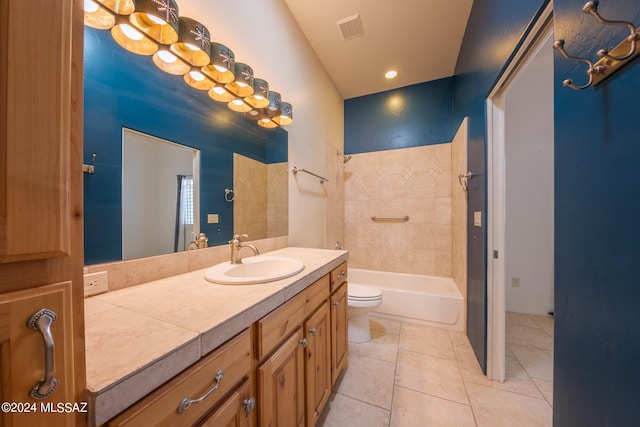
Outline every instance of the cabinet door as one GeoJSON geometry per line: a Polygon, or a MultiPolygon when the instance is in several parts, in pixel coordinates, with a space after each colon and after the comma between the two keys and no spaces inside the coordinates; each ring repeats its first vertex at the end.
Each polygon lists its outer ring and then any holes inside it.
{"type": "Polygon", "coordinates": [[[331,340],[331,367],[332,385],[335,383],[346,362],[347,358],[348,335],[347,334],[348,328],[347,305],[348,307],[347,294],[347,284],[345,281],[331,296],[331,325],[332,329],[331,340]]]}
{"type": "Polygon", "coordinates": [[[258,367],[258,389],[259,427],[285,427],[294,426],[303,427],[305,423],[304,410],[304,350],[302,342],[303,336],[302,331],[299,327],[294,334],[289,338],[268,358],[258,367]]]}
{"type": "Polygon", "coordinates": [[[11,426],[74,426],[74,419],[84,408],[80,402],[76,402],[74,382],[76,376],[84,373],[74,372],[73,347],[73,320],[71,290],[69,282],[0,295],[0,393],[1,401],[16,404],[6,408],[4,402],[0,425],[11,426]],[[46,366],[45,334],[50,333],[49,365],[51,378],[55,378],[57,385],[53,389],[42,383],[47,378],[46,366]],[[51,390],[48,397],[35,398],[30,395],[35,385],[41,394],[51,390]],[[42,329],[32,329],[28,324],[36,312],[41,315],[33,319],[42,329]],[[77,412],[65,411],[65,403],[73,404],[78,403],[77,412]],[[58,411],[58,404],[63,404],[61,413],[49,413],[58,411]],[[42,313],[43,308],[49,311],[42,313]]]}
{"type": "Polygon", "coordinates": [[[71,41],[72,31],[79,28],[74,25],[74,8],[80,3],[67,0],[55,0],[28,2],[21,0],[2,0],[0,8],[0,94],[0,178],[0,262],[8,262],[64,256],[70,253],[68,182],[71,171],[79,171],[80,165],[70,165],[72,127],[72,102],[81,102],[81,98],[73,99],[76,89],[72,84],[73,48],[71,41]]]}
{"type": "Polygon", "coordinates": [[[331,342],[330,313],[328,300],[324,302],[309,319],[305,323],[305,337],[307,341],[305,364],[306,368],[306,391],[307,413],[307,426],[314,426],[321,412],[329,397],[331,390],[331,342]]]}
{"type": "Polygon", "coordinates": [[[216,409],[198,424],[198,427],[251,427],[255,426],[255,418],[256,411],[254,408],[255,402],[255,398],[251,397],[251,381],[247,380],[235,391],[216,409]]]}

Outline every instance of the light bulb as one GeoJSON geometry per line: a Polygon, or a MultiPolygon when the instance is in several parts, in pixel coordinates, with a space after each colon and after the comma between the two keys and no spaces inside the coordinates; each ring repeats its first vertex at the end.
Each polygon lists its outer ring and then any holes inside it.
{"type": "Polygon", "coordinates": [[[176,61],[176,56],[170,52],[165,50],[161,50],[157,52],[157,54],[160,58],[160,59],[166,63],[172,63],[176,61]]]}
{"type": "Polygon", "coordinates": [[[385,73],[385,76],[387,79],[391,79],[396,77],[398,73],[395,70],[391,70],[385,73]]]}
{"type": "Polygon", "coordinates": [[[146,14],[147,18],[154,23],[159,25],[163,25],[167,24],[165,20],[157,17],[153,15],[149,14],[146,14]]]}
{"type": "Polygon", "coordinates": [[[121,24],[120,27],[123,34],[128,38],[136,41],[140,40],[144,37],[142,33],[128,24],[121,24]]]}
{"type": "Polygon", "coordinates": [[[84,11],[89,12],[87,13],[92,13],[98,10],[99,9],[99,5],[95,2],[91,0],[85,0],[84,3],[84,11]]]}
{"type": "Polygon", "coordinates": [[[198,81],[202,81],[206,78],[205,77],[201,72],[197,71],[190,71],[190,73],[189,73],[192,79],[198,81]]]}

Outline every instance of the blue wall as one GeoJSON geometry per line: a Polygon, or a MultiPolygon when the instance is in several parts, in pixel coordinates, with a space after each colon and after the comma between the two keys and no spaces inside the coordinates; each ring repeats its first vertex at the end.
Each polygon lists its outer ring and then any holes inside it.
{"type": "MultiPolygon", "coordinates": [[[[562,79],[573,78],[578,85],[586,81],[584,65],[572,63],[555,54],[555,66],[555,283],[554,424],[560,426],[640,426],[640,413],[637,409],[640,380],[640,287],[640,228],[637,223],[640,210],[640,189],[637,172],[640,161],[640,127],[638,121],[636,96],[640,93],[640,60],[636,59],[612,77],[594,88],[576,91],[561,86],[562,79]]],[[[612,47],[626,35],[624,30],[603,27],[581,11],[584,1],[555,0],[555,39],[565,39],[567,52],[595,59],[595,52],[604,47],[612,47]]],[[[605,18],[629,20],[640,27],[640,3],[636,1],[600,1],[599,11],[605,18]]]]}
{"type": "Polygon", "coordinates": [[[201,150],[201,218],[206,218],[206,213],[219,213],[219,224],[201,224],[201,230],[208,235],[210,245],[226,243],[233,235],[233,205],[224,201],[224,187],[233,188],[233,152],[267,163],[287,161],[287,132],[281,129],[267,130],[209,98],[206,92],[189,88],[180,77],[167,74],[156,68],[150,57],[139,56],[125,51],[112,40],[109,31],[98,31],[85,26],[84,103],[84,147],[85,163],[90,163],[91,153],[96,153],[96,174],[84,176],[85,238],[85,264],[91,264],[122,259],[121,184],[122,126],[201,150]]]}
{"type": "Polygon", "coordinates": [[[453,78],[445,78],[402,88],[346,100],[344,104],[345,124],[344,150],[346,154],[369,152],[421,146],[451,142],[454,135],[452,123],[452,88],[453,78]]]}
{"type": "Polygon", "coordinates": [[[469,20],[455,72],[454,87],[454,123],[460,123],[464,117],[469,117],[468,124],[468,162],[469,170],[473,172],[473,179],[469,182],[468,203],[468,217],[473,219],[473,212],[482,211],[482,227],[476,227],[469,223],[468,234],[468,268],[467,333],[482,368],[486,373],[486,220],[487,216],[486,199],[486,99],[490,91],[533,17],[545,1],[533,0],[514,2],[507,0],[475,0],[469,20]]]}
{"type": "MultiPolygon", "coordinates": [[[[556,54],[554,59],[555,77],[555,279],[554,426],[640,426],[640,413],[636,409],[640,379],[638,356],[640,352],[640,276],[637,271],[640,260],[640,228],[635,223],[640,207],[640,188],[637,184],[636,168],[640,161],[640,130],[634,109],[637,104],[633,97],[640,90],[640,63],[637,59],[616,75],[597,87],[578,92],[562,87],[561,82],[568,77],[584,83],[584,65],[570,62],[556,54]]],[[[454,85],[454,122],[470,116],[469,164],[474,174],[469,193],[469,211],[485,211],[486,116],[485,99],[527,26],[545,1],[475,0],[457,67],[454,85]]],[[[610,47],[624,36],[624,30],[603,28],[581,10],[585,0],[554,0],[554,37],[566,39],[566,49],[573,54],[595,58],[595,52],[602,47],[610,47]]],[[[479,357],[478,348],[484,345],[483,331],[476,330],[486,312],[486,238],[484,229],[469,228],[469,336],[479,357]]],[[[627,0],[602,2],[599,9],[606,18],[630,20],[640,26],[640,3],[627,0]]]]}

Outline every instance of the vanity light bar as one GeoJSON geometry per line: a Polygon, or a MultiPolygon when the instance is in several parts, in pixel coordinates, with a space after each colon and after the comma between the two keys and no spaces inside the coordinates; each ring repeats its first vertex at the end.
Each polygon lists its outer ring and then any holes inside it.
{"type": "Polygon", "coordinates": [[[206,90],[213,100],[226,103],[231,110],[242,113],[262,127],[271,128],[288,125],[293,122],[292,107],[290,103],[282,102],[279,92],[270,92],[268,82],[254,77],[252,67],[243,63],[236,63],[234,53],[224,45],[211,42],[208,29],[194,19],[180,17],[175,0],[121,0],[84,0],[84,24],[95,29],[110,29],[113,38],[123,48],[133,53],[152,57],[154,64],[163,71],[175,75],[182,75],[185,83],[196,90],[206,90]]]}

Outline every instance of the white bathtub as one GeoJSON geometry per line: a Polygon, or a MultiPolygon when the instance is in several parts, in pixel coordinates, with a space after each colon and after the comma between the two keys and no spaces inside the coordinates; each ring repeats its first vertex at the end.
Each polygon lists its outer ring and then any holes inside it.
{"type": "Polygon", "coordinates": [[[453,279],[444,277],[377,271],[348,268],[348,283],[354,283],[372,286],[380,289],[383,293],[383,303],[372,313],[381,315],[381,317],[402,318],[426,324],[460,331],[464,330],[464,300],[453,279]]]}

